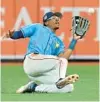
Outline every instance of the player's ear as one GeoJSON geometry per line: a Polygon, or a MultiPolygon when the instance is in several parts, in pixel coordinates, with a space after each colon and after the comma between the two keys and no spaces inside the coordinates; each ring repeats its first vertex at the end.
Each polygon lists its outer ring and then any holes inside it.
{"type": "Polygon", "coordinates": [[[48,25],[48,21],[47,21],[45,22],[44,23],[46,27],[48,25]]]}

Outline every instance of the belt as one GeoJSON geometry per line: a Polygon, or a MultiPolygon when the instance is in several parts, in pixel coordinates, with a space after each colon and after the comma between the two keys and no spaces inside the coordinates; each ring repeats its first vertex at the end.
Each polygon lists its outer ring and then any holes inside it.
{"type": "MultiPolygon", "coordinates": [[[[39,54],[39,53],[34,52],[36,53],[31,53],[31,56],[35,56],[39,54]]],[[[24,56],[24,61],[26,57],[27,56],[24,56]]]]}
{"type": "Polygon", "coordinates": [[[39,54],[40,53],[32,53],[31,56],[35,56],[39,54]]]}
{"type": "Polygon", "coordinates": [[[38,54],[40,53],[34,52],[34,54],[38,54]]]}

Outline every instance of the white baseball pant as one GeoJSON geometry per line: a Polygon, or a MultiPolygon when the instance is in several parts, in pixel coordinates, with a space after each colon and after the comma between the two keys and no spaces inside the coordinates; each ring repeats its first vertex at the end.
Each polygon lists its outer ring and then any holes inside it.
{"type": "Polygon", "coordinates": [[[74,85],[70,84],[66,86],[66,91],[65,90],[65,87],[61,89],[63,90],[64,90],[64,91],[60,91],[62,90],[57,88],[55,90],[55,84],[59,79],[60,78],[65,78],[66,73],[67,69],[68,61],[64,58],[60,58],[55,56],[49,55],[44,55],[38,54],[34,56],[31,55],[33,54],[28,54],[30,55],[27,55],[24,61],[24,70],[25,72],[31,80],[35,82],[39,82],[41,83],[40,86],[39,86],[36,88],[38,92],[39,90],[42,91],[51,92],[52,89],[52,92],[64,92],[69,92],[73,90],[73,86],[74,85]],[[69,89],[70,87],[70,91],[69,89]]]}

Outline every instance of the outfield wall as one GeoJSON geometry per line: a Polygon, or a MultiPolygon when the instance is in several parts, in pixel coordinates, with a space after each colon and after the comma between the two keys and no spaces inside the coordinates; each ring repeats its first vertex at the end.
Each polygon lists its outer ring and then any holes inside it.
{"type": "MultiPolygon", "coordinates": [[[[42,16],[43,16],[45,12],[52,10],[53,11],[58,11],[62,12],[64,16],[63,17],[61,21],[61,28],[57,31],[57,35],[64,41],[66,48],[67,48],[70,42],[71,36],[72,36],[71,33],[70,28],[71,30],[71,21],[73,16],[78,15],[86,17],[90,20],[91,24],[89,31],[88,30],[87,34],[84,39],[80,40],[77,44],[72,56],[71,55],[71,59],[99,59],[99,53],[100,35],[100,18],[100,11],[99,0],[2,0],[0,9],[1,15],[0,27],[1,29],[1,35],[2,35],[10,29],[14,29],[16,30],[20,28],[22,26],[38,22],[42,22],[42,16]],[[94,8],[95,10],[96,11],[92,14],[88,13],[88,8],[94,8]]],[[[23,59],[24,55],[26,52],[26,50],[28,42],[29,39],[22,39],[16,40],[6,39],[8,40],[1,41],[1,59],[23,59]]]]}

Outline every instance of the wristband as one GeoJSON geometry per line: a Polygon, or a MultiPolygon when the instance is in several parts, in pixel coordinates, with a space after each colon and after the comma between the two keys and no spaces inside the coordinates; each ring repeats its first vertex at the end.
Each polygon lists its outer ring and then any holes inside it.
{"type": "Polygon", "coordinates": [[[77,42],[77,40],[73,39],[72,40],[68,48],[72,50],[74,49],[77,42]]]}

